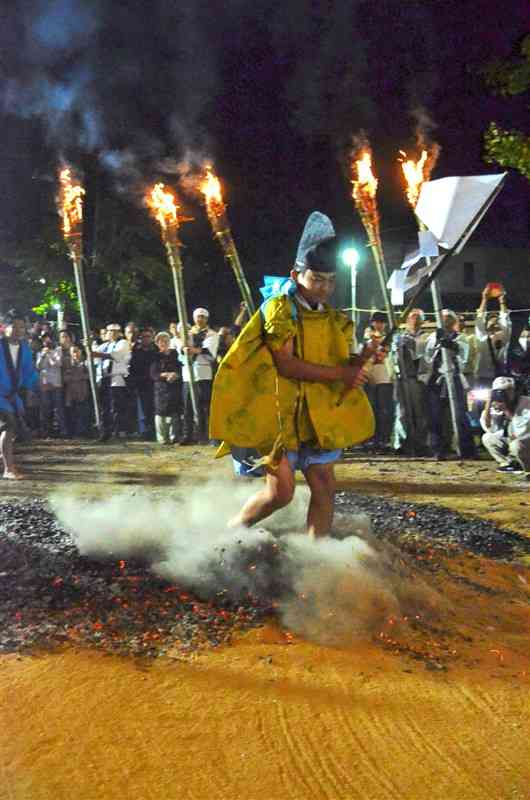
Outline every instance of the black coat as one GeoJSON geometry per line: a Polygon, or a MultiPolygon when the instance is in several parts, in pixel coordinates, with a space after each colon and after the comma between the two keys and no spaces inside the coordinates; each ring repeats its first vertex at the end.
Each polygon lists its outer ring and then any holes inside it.
{"type": "Polygon", "coordinates": [[[158,352],[150,368],[150,374],[153,381],[154,393],[154,414],[161,416],[171,416],[178,415],[181,409],[182,395],[182,380],[181,365],[178,360],[178,356],[176,350],[170,350],[166,353],[158,352]],[[178,376],[178,380],[174,382],[169,382],[160,378],[160,374],[165,372],[176,372],[178,376]]]}

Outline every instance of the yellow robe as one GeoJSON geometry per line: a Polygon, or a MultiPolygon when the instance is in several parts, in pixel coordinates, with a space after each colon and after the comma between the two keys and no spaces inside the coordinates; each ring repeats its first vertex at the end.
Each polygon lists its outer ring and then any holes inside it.
{"type": "Polygon", "coordinates": [[[363,389],[356,388],[348,392],[343,402],[339,404],[345,385],[339,381],[331,383],[300,381],[279,376],[270,351],[279,348],[294,336],[294,353],[299,358],[315,364],[331,366],[348,363],[353,332],[352,322],[341,312],[326,306],[324,311],[307,310],[284,294],[270,299],[249,321],[220,364],[214,383],[210,416],[210,438],[223,440],[218,457],[228,452],[230,446],[254,448],[262,455],[285,450],[298,450],[303,443],[321,449],[331,450],[353,445],[370,438],[374,432],[374,417],[363,389]],[[293,315],[293,303],[296,303],[296,320],[293,315]]]}

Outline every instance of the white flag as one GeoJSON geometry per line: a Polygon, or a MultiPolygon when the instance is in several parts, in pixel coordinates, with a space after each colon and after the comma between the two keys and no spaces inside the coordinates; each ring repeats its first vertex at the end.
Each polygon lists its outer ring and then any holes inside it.
{"type": "Polygon", "coordinates": [[[488,201],[507,173],[494,175],[449,177],[427,182],[422,185],[418,202],[415,211],[419,219],[435,236],[439,245],[447,249],[453,248],[471,223],[475,220],[475,228],[481,218],[475,219],[482,208],[487,209],[488,201]]]}

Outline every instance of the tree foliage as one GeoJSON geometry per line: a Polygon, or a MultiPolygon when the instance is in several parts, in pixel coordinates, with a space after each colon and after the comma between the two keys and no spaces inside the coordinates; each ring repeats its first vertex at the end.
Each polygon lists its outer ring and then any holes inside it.
{"type": "MultiPolygon", "coordinates": [[[[484,136],[486,160],[489,163],[496,163],[502,166],[516,169],[530,180],[530,137],[523,132],[516,130],[505,130],[492,121],[484,136]]],[[[530,34],[523,38],[520,50],[521,54],[520,58],[503,61],[498,60],[489,64],[483,71],[487,84],[495,92],[504,96],[511,96],[523,94],[530,89],[530,34]]]]}

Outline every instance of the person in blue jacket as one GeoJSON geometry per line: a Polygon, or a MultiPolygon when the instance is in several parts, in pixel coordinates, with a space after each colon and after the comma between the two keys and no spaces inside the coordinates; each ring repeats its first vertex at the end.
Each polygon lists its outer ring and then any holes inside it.
{"type": "Polygon", "coordinates": [[[15,467],[13,443],[17,429],[23,426],[23,404],[20,394],[20,390],[33,390],[38,385],[38,374],[33,364],[31,349],[25,339],[26,329],[24,320],[13,311],[5,319],[5,334],[0,340],[0,454],[3,464],[3,479],[19,479],[24,477],[15,467]]]}

